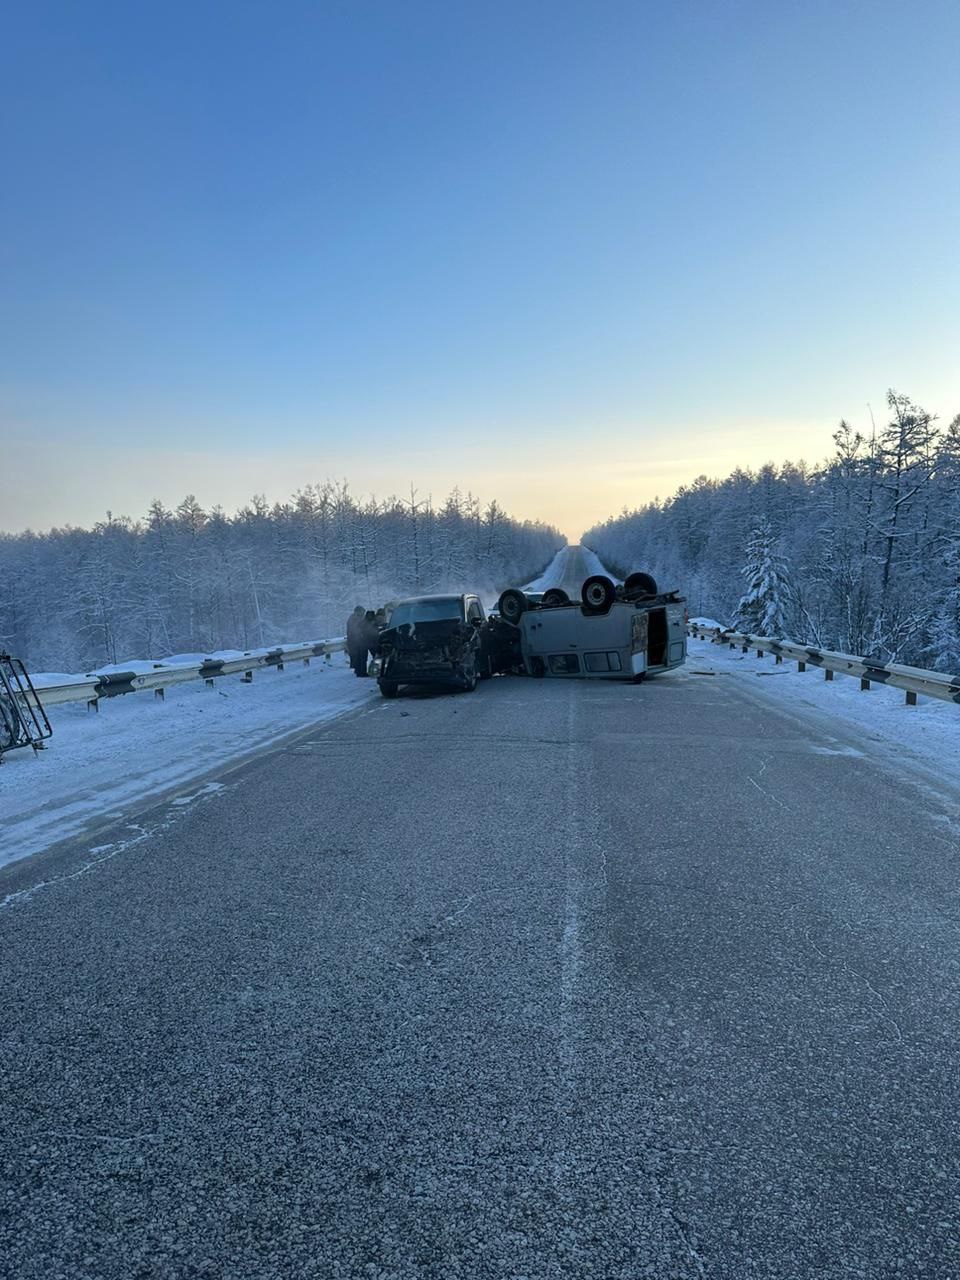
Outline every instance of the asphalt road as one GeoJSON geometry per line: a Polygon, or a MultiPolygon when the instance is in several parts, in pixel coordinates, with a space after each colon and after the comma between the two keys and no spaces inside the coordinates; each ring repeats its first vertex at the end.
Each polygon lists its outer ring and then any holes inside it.
{"type": "Polygon", "coordinates": [[[143,815],[139,828],[19,864],[0,874],[0,919],[0,1273],[21,1280],[61,1277],[624,1277],[960,1277],[957,796],[914,773],[906,780],[858,743],[686,669],[639,686],[498,678],[471,694],[378,702],[220,778],[221,786],[143,815]]]}

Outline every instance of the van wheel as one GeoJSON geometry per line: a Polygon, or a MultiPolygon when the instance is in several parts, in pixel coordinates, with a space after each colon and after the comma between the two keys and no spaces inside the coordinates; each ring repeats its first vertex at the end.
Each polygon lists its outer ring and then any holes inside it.
{"type": "Polygon", "coordinates": [[[378,686],[383,698],[392,699],[398,697],[398,684],[392,681],[378,680],[378,686]]]}
{"type": "Polygon", "coordinates": [[[657,594],[657,583],[651,575],[643,572],[633,572],[627,576],[623,584],[624,594],[628,596],[653,596],[657,594]]]}
{"type": "Polygon", "coordinates": [[[646,672],[642,672],[632,675],[632,683],[635,685],[641,684],[645,680],[646,676],[646,672]]]}
{"type": "Polygon", "coordinates": [[[542,605],[546,607],[556,607],[570,604],[569,595],[561,588],[555,587],[549,589],[543,594],[542,605]]]}
{"type": "Polygon", "coordinates": [[[582,601],[587,610],[594,613],[600,613],[607,612],[615,601],[616,595],[616,589],[612,580],[603,575],[596,575],[586,579],[581,590],[582,601]]]}
{"type": "Polygon", "coordinates": [[[498,602],[498,611],[503,619],[514,626],[518,625],[522,615],[529,607],[529,602],[522,591],[515,589],[507,589],[500,596],[498,602]]]}

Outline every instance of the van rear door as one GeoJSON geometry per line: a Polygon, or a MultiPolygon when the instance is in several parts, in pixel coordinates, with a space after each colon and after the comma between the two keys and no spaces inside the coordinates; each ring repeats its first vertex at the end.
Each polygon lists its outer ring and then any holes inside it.
{"type": "Polygon", "coordinates": [[[680,665],[686,660],[686,635],[685,608],[683,604],[675,604],[667,606],[668,643],[667,666],[672,667],[680,665]]]}

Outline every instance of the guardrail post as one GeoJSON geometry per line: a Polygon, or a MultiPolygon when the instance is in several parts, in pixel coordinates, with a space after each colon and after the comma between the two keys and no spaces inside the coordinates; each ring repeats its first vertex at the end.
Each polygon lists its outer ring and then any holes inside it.
{"type": "Polygon", "coordinates": [[[284,664],[282,660],[279,660],[276,664],[276,668],[278,672],[282,672],[284,669],[284,664]]]}
{"type": "Polygon", "coordinates": [[[776,653],[775,658],[775,664],[778,665],[782,664],[783,658],[782,660],[782,655],[776,653]]]}
{"type": "Polygon", "coordinates": [[[252,669],[245,672],[242,677],[242,682],[247,683],[253,683],[253,671],[252,669]]]}
{"type": "Polygon", "coordinates": [[[213,678],[205,678],[205,683],[206,687],[211,688],[211,689],[215,687],[215,683],[213,678]]]}
{"type": "Polygon", "coordinates": [[[162,685],[154,689],[154,694],[155,698],[165,702],[165,689],[162,685]]]}
{"type": "Polygon", "coordinates": [[[303,666],[305,667],[309,667],[310,665],[310,658],[306,656],[303,660],[303,666]]]}
{"type": "Polygon", "coordinates": [[[905,697],[905,702],[907,706],[917,706],[918,696],[915,691],[907,690],[905,697]]]}
{"type": "Polygon", "coordinates": [[[806,665],[807,665],[805,661],[798,661],[797,668],[799,673],[804,673],[806,670],[806,665]]]}
{"type": "Polygon", "coordinates": [[[758,648],[756,651],[756,654],[757,658],[761,658],[765,655],[763,650],[758,648]]]}
{"type": "Polygon", "coordinates": [[[732,650],[735,650],[736,646],[735,642],[731,641],[729,644],[729,648],[732,650]]]}
{"type": "Polygon", "coordinates": [[[87,700],[87,709],[99,713],[99,698],[94,698],[87,700]]]}
{"type": "Polygon", "coordinates": [[[861,677],[860,682],[860,687],[861,691],[869,691],[871,687],[871,682],[869,678],[865,677],[861,677]]]}
{"type": "Polygon", "coordinates": [[[825,681],[832,681],[834,678],[834,672],[830,669],[825,667],[824,672],[824,677],[825,681]]]}

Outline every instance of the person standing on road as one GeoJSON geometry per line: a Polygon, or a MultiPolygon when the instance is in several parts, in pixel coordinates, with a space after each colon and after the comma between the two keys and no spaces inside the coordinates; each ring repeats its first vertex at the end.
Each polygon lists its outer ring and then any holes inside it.
{"type": "Polygon", "coordinates": [[[346,627],[346,637],[347,649],[350,665],[358,677],[366,676],[367,658],[367,651],[365,637],[365,611],[362,605],[357,605],[348,619],[346,627]]]}

